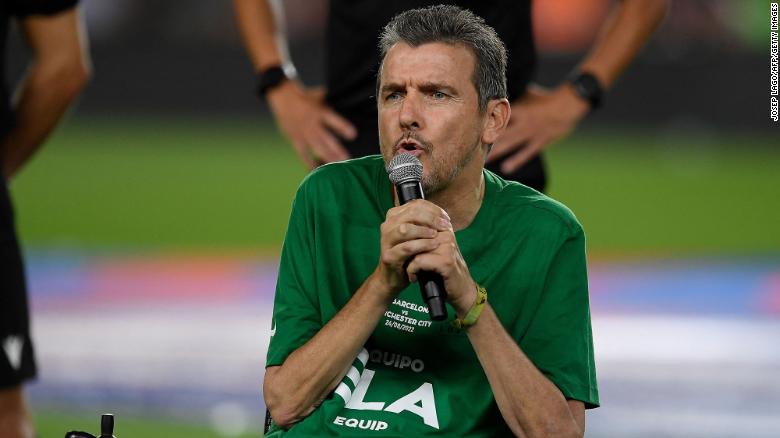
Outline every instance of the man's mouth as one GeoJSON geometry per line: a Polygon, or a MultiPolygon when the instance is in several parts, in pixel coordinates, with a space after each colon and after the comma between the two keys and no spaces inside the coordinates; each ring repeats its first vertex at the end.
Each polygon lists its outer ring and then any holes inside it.
{"type": "Polygon", "coordinates": [[[400,153],[411,154],[416,156],[420,154],[425,151],[421,144],[413,140],[409,139],[404,139],[397,144],[396,149],[396,153],[400,153]]]}

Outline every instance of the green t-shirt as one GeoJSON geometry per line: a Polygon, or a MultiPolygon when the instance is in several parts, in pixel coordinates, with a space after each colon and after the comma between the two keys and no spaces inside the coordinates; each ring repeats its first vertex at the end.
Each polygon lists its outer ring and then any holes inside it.
{"type": "MultiPolygon", "coordinates": [[[[593,355],[583,231],[573,214],[563,205],[521,184],[506,181],[485,169],[485,193],[482,206],[470,226],[454,233],[473,279],[488,290],[488,300],[503,325],[534,364],[569,398],[584,401],[587,408],[599,406],[593,355]]],[[[487,378],[465,333],[446,322],[431,322],[416,283],[411,285],[390,305],[339,387],[310,415],[286,431],[273,425],[267,436],[448,436],[512,436],[497,406],[487,378]]],[[[380,252],[380,226],[392,205],[392,190],[381,157],[373,156],[322,166],[307,177],[296,194],[281,257],[273,315],[273,328],[266,366],[282,365],[288,355],[308,341],[341,309],[377,266],[380,252]]],[[[456,312],[448,305],[450,321],[456,312]]]]}

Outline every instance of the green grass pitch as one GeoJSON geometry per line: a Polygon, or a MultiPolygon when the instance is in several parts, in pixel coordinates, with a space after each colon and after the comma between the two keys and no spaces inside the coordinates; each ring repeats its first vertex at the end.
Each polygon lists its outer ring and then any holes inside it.
{"type": "MultiPolygon", "coordinates": [[[[248,249],[275,255],[283,239],[291,198],[306,171],[272,126],[260,122],[220,120],[103,121],[94,119],[73,121],[62,128],[13,185],[19,229],[25,245],[33,247],[62,247],[131,249],[248,249]]],[[[780,233],[774,231],[780,220],[780,154],[766,137],[676,135],[624,131],[617,133],[578,133],[552,148],[548,156],[551,195],[567,204],[584,224],[591,254],[676,254],[776,252],[780,246],[780,233]]]]}

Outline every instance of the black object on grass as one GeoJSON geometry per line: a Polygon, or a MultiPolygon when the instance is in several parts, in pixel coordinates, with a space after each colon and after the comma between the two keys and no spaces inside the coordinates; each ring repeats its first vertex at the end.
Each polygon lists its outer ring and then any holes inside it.
{"type": "Polygon", "coordinates": [[[116,438],[113,434],[114,422],[114,418],[113,414],[103,414],[101,418],[101,434],[97,437],[89,433],[80,431],[71,431],[65,434],[65,438],[116,438]]]}

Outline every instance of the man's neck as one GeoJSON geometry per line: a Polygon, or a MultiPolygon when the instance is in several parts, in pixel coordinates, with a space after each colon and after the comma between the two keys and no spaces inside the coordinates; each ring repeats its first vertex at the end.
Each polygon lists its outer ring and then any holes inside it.
{"type": "Polygon", "coordinates": [[[455,185],[451,186],[444,190],[431,196],[428,200],[434,203],[444,209],[450,217],[454,230],[458,231],[466,228],[472,223],[480,208],[484,197],[485,187],[484,175],[480,172],[477,183],[462,184],[462,188],[455,185]]]}
{"type": "MultiPolygon", "coordinates": [[[[461,178],[456,183],[444,190],[430,196],[426,196],[426,200],[432,202],[445,210],[450,217],[454,230],[457,231],[467,228],[473,221],[481,207],[485,191],[485,183],[484,174],[480,171],[476,184],[473,178],[461,178]]],[[[392,190],[394,205],[399,205],[397,196],[394,189],[392,190]]]]}

